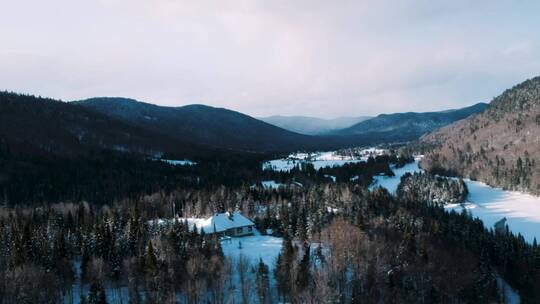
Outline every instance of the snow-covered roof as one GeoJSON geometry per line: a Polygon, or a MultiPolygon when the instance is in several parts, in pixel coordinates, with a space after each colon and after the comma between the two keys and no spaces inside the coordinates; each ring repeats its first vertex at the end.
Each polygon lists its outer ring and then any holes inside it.
{"type": "Polygon", "coordinates": [[[239,212],[235,212],[231,213],[227,212],[225,213],[217,213],[210,217],[206,219],[196,218],[186,218],[186,219],[190,228],[192,228],[194,224],[200,232],[202,228],[206,233],[222,232],[230,229],[248,226],[252,226],[255,224],[253,222],[239,212]]]}

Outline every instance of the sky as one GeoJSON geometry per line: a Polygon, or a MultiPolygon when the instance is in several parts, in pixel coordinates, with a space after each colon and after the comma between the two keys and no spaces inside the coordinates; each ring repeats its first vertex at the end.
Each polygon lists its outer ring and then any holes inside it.
{"type": "Polygon", "coordinates": [[[484,1],[380,0],[376,1],[262,0],[215,1],[197,0],[0,0],[0,89],[57,98],[68,101],[98,96],[120,96],[163,105],[176,106],[197,103],[236,110],[253,116],[296,115],[325,117],[356,116],[408,111],[429,111],[463,107],[481,101],[487,102],[513,85],[540,74],[540,1],[484,1]]]}

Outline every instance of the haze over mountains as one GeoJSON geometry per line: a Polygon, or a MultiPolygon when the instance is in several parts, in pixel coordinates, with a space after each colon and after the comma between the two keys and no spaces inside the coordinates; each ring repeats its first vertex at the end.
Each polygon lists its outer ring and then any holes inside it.
{"type": "Polygon", "coordinates": [[[284,129],[302,134],[311,135],[322,135],[337,130],[349,127],[359,122],[372,118],[368,116],[348,117],[340,117],[332,119],[326,119],[314,117],[302,116],[283,116],[278,115],[274,116],[264,117],[258,118],[261,120],[284,129]]]}

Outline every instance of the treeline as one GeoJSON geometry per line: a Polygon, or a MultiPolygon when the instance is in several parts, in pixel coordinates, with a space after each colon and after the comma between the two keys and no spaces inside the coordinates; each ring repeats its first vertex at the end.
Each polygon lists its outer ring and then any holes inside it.
{"type": "Polygon", "coordinates": [[[97,151],[91,156],[66,156],[26,154],[12,151],[7,145],[3,147],[0,140],[0,204],[11,206],[35,204],[49,204],[68,201],[75,202],[85,201],[98,205],[109,204],[125,198],[138,198],[145,195],[162,191],[169,192],[178,188],[209,188],[221,185],[228,187],[238,187],[260,177],[262,171],[260,155],[253,156],[245,155],[239,156],[231,154],[230,159],[227,155],[209,160],[200,161],[196,166],[174,166],[136,154],[122,153],[110,151],[97,151]]]}
{"type": "Polygon", "coordinates": [[[97,205],[111,204],[124,198],[135,199],[158,192],[169,193],[179,188],[202,189],[214,189],[219,187],[236,188],[269,179],[285,183],[297,182],[307,185],[330,182],[326,175],[335,176],[338,182],[352,182],[366,186],[373,181],[372,176],[382,174],[392,176],[391,164],[399,165],[408,159],[391,154],[369,158],[367,162],[351,163],[341,167],[316,169],[310,164],[300,164],[289,172],[282,172],[262,170],[262,161],[272,155],[227,153],[193,160],[198,162],[193,166],[175,166],[138,154],[101,150],[97,150],[88,155],[63,155],[26,153],[12,147],[0,138],[0,205],[10,206],[51,204],[59,202],[79,202],[84,201],[97,205]]]}

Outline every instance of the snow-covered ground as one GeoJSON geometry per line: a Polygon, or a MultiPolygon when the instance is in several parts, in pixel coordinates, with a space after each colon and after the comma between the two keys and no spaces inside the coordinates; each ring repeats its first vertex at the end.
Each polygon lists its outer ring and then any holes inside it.
{"type": "Polygon", "coordinates": [[[273,180],[269,180],[267,181],[262,181],[261,183],[263,187],[263,188],[268,189],[277,189],[286,185],[277,182],[273,180]]]}
{"type": "Polygon", "coordinates": [[[252,265],[258,263],[260,257],[267,266],[268,266],[271,271],[274,268],[277,257],[281,250],[282,244],[282,238],[266,235],[260,235],[257,231],[256,235],[237,238],[232,238],[229,240],[223,240],[221,244],[224,255],[229,257],[234,260],[238,260],[241,255],[249,259],[252,265]]]}
{"type": "Polygon", "coordinates": [[[162,161],[168,164],[176,166],[181,166],[194,165],[198,164],[196,162],[189,160],[177,160],[163,159],[159,159],[162,161]]]}
{"type": "Polygon", "coordinates": [[[400,182],[402,176],[407,173],[422,172],[418,165],[419,159],[416,159],[415,162],[407,164],[401,168],[397,168],[393,167],[392,169],[395,175],[391,177],[385,176],[374,176],[375,181],[370,187],[371,190],[377,187],[381,187],[386,188],[389,192],[393,194],[395,193],[400,182]]]}
{"type": "Polygon", "coordinates": [[[483,222],[486,227],[492,227],[496,222],[505,217],[510,230],[515,233],[521,233],[527,241],[532,243],[535,238],[540,239],[540,197],[524,193],[503,190],[499,188],[492,187],[480,182],[468,180],[464,180],[468,187],[469,191],[468,204],[449,206],[446,208],[460,211],[464,208],[468,209],[473,215],[479,217],[483,222]]]}
{"type": "MultiPolygon", "coordinates": [[[[465,204],[455,204],[446,206],[446,210],[455,210],[459,212],[464,208],[471,212],[472,215],[481,219],[487,228],[493,228],[493,224],[506,216],[508,226],[513,233],[521,233],[528,242],[532,242],[535,237],[540,240],[540,197],[518,192],[502,190],[502,189],[491,187],[483,183],[464,179],[469,191],[468,202],[465,204]]],[[[370,188],[372,189],[377,186],[385,187],[390,193],[395,193],[400,181],[401,176],[408,172],[412,173],[422,171],[418,166],[419,158],[413,163],[408,164],[402,168],[394,169],[395,177],[375,176],[376,181],[370,188]]]]}
{"type": "Polygon", "coordinates": [[[348,163],[354,163],[366,161],[370,157],[384,154],[386,150],[374,148],[368,148],[360,151],[360,157],[355,157],[351,155],[343,155],[339,154],[335,151],[310,153],[294,153],[285,158],[267,161],[263,165],[264,170],[284,171],[288,171],[292,169],[296,166],[302,163],[312,163],[317,170],[321,168],[328,167],[342,166],[348,163]]]}
{"type": "Polygon", "coordinates": [[[498,275],[496,279],[499,289],[504,297],[505,301],[504,303],[511,304],[517,304],[521,303],[521,300],[519,294],[503,279],[499,276],[498,275]]]}

